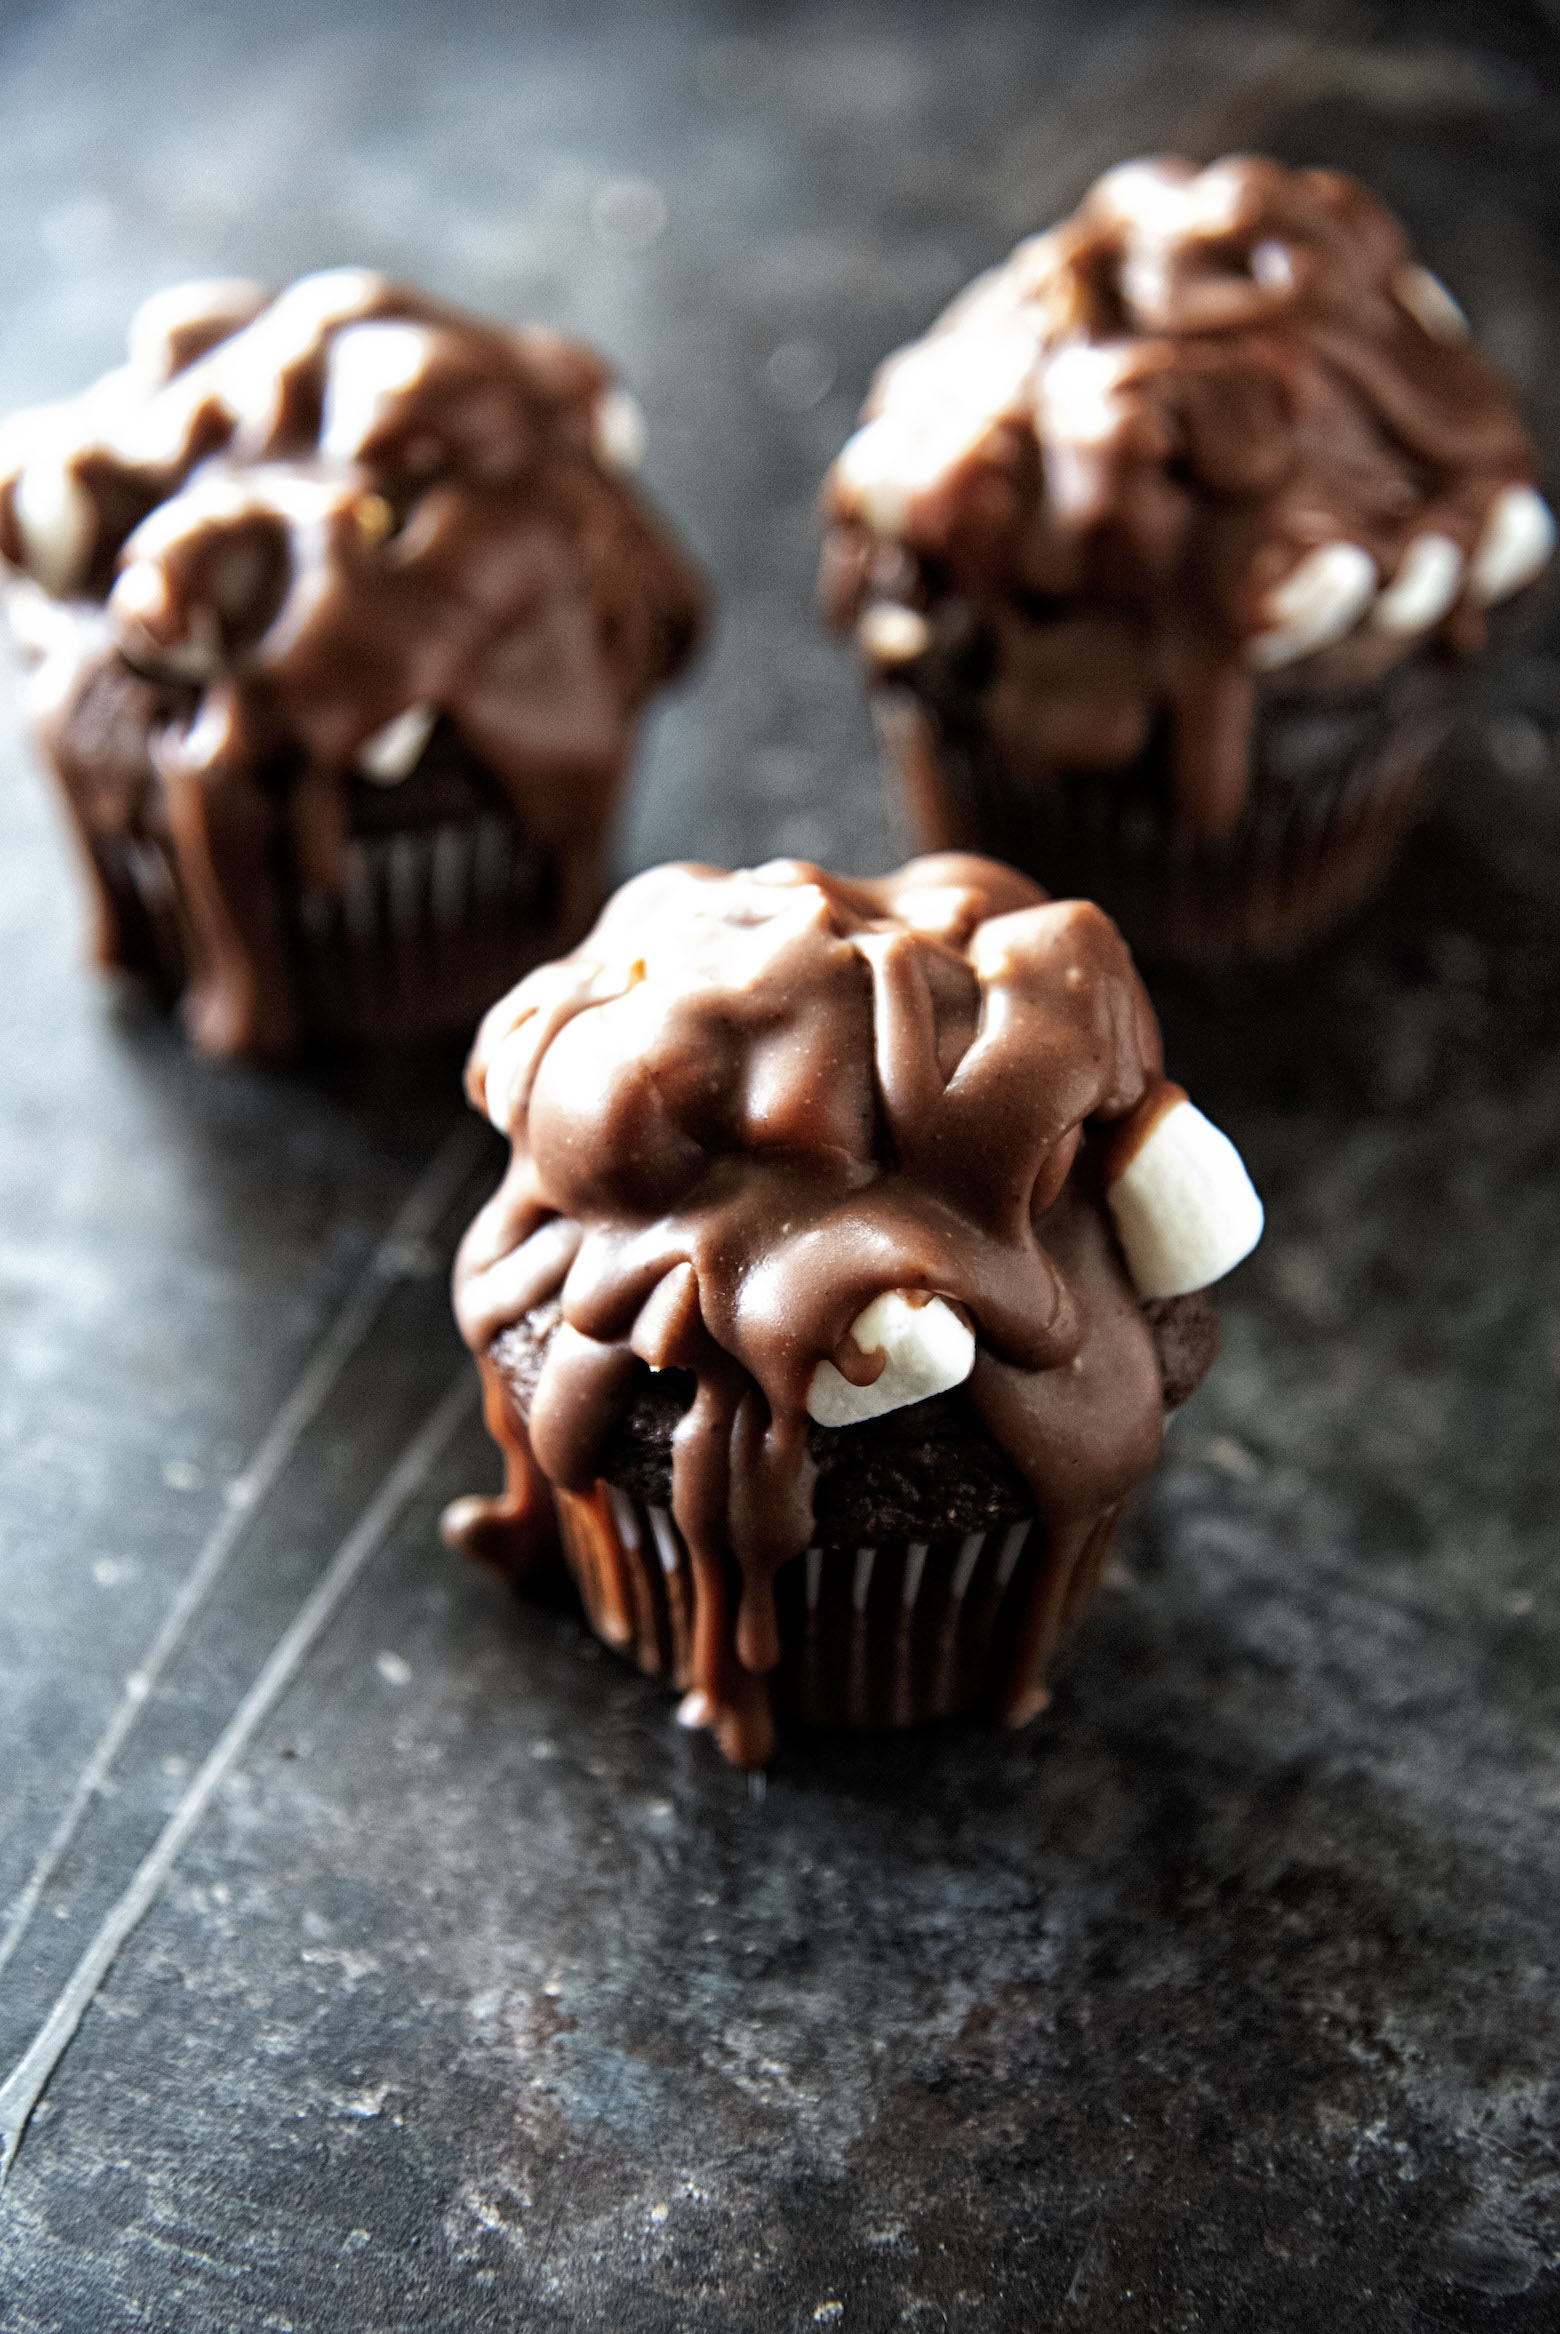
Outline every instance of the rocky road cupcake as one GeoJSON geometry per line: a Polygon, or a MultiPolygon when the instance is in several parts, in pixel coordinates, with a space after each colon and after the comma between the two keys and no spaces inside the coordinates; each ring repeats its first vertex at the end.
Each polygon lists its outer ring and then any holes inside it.
{"type": "Polygon", "coordinates": [[[98,958],[182,999],[193,1041],[208,1054],[284,1055],[303,1034],[400,1038],[471,1029],[497,988],[580,936],[602,900],[602,836],[647,695],[686,659],[702,620],[702,585],[623,479],[640,451],[637,409],[589,349],[552,333],[487,324],[366,271],[338,270],[305,278],[277,297],[249,282],[192,283],[152,299],[133,320],[127,362],[74,401],[14,417],[0,446],[0,549],[12,572],[7,609],[32,674],[29,713],[61,788],[95,884],[98,958]]]}
{"type": "Polygon", "coordinates": [[[1156,1022],[1123,943],[1107,917],[980,858],[924,857],[881,882],[849,883],[789,860],[744,873],[672,865],[628,884],[572,956],[532,973],[484,1021],[467,1074],[470,1095],[514,1146],[508,1176],[467,1233],[456,1267],[456,1313],[482,1368],[489,1425],[508,1462],[503,1496],[459,1501],[445,1521],[451,1541],[519,1576],[544,1548],[551,1486],[569,1561],[597,1632],[683,1692],[683,1722],[711,1727],[731,1759],[761,1764],[780,1720],[880,1728],[976,1709],[1017,1724],[1043,1706],[1046,1661],[1097,1579],[1121,1504],[1156,1463],[1166,1411],[1194,1388],[1213,1359],[1217,1328],[1204,1289],[1256,1243],[1262,1210],[1233,1147],[1163,1075],[1156,1022]]]}
{"type": "Polygon", "coordinates": [[[1363,899],[1389,862],[1456,705],[1459,672],[1485,637],[1486,611],[1532,582],[1550,557],[1555,526],[1534,485],[1534,453],[1506,390],[1468,342],[1464,316],[1379,202],[1346,176],[1238,157],[1199,172],[1184,161],[1133,162],[1102,178],[1070,222],[1027,242],[961,296],[926,337],[889,360],[825,488],[824,599],[836,622],[854,629],[912,828],[922,845],[977,844],[1108,907],[1140,954],[1204,964],[1293,953],[1363,899]]]}

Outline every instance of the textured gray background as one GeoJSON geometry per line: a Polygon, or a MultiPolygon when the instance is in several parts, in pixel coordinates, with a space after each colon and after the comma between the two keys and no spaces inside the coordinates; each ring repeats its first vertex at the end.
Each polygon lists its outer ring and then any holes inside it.
{"type": "MultiPolygon", "coordinates": [[[[436,1546],[437,1505],[496,1472],[470,1419],[239,1763],[59,2064],[0,2198],[0,2326],[6,2330],[795,2329],[1548,2329],[1560,2324],[1560,1570],[1556,1563],[1560,1093],[1560,651],[1551,622],[1493,669],[1448,768],[1445,803],[1369,922],[1296,975],[1160,991],[1175,1069],[1244,1144],[1271,1205],[1269,1240],[1227,1290],[1225,1359],[1190,1408],[1039,1728],[790,1752],[760,1802],[567,1615],[526,1611],[436,1546]]],[[[0,20],[0,406],[71,389],[112,360],[135,300],[181,273],[375,261],[492,309],[582,328],[623,364],[651,414],[651,482],[713,573],[724,608],[715,651],[657,723],[621,836],[622,860],[799,852],[877,867],[890,851],[852,672],[811,623],[812,495],[878,356],[1123,152],[1250,145],[1362,169],[1401,207],[1520,389],[1547,447],[1560,420],[1560,61],[1538,7],[1031,7],[213,8],[99,0],[0,20]]],[[[161,1024],[103,997],[78,966],[78,897],[58,818],[6,715],[0,776],[0,1921],[20,1890],[240,1468],[458,1110],[452,1061],[268,1079],[191,1064],[161,1024]]],[[[492,1154],[404,1275],[170,1664],[0,1981],[3,2080],[303,1597],[459,1363],[442,1270],[492,1154]]]]}

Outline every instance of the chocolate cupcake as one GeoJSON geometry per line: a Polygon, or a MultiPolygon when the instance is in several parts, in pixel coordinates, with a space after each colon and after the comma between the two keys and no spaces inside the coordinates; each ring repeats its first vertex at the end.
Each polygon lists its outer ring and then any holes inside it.
{"type": "Polygon", "coordinates": [[[131,324],[128,362],[75,400],[15,417],[0,452],[0,550],[12,570],[7,609],[33,673],[29,711],[84,850],[97,901],[96,957],[181,1000],[194,1042],[208,1054],[285,1055],[302,1036],[406,1038],[471,1029],[498,987],[580,937],[601,902],[603,834],[647,695],[685,661],[703,619],[700,581],[625,482],[642,434],[635,407],[588,348],[549,332],[490,325],[368,272],[342,269],[305,278],[277,297],[249,282],[192,283],[148,301],[131,324]]]}
{"type": "Polygon", "coordinates": [[[467,1072],[470,1095],[514,1145],[506,1181],[466,1234],[455,1272],[457,1317],[482,1366],[488,1423],[508,1463],[504,1495],[456,1503],[446,1537],[519,1578],[546,1550],[552,1490],[569,1563],[597,1632],[684,1693],[681,1714],[746,1765],[768,1757],[777,1720],[879,1728],[977,1709],[1017,1724],[1043,1706],[1046,1662],[1098,1577],[1121,1505],[1157,1460],[1165,1412],[1201,1381],[1217,1341],[1205,1287],[1255,1244],[1262,1212],[1234,1149],[1163,1076],[1156,1020],[1115,927],[1092,905],[1056,901],[994,862],[951,854],[921,859],[881,882],[848,883],[788,860],[746,874],[673,865],[619,891],[582,947],[525,980],[486,1017],[467,1072]]]}
{"type": "Polygon", "coordinates": [[[1288,955],[1315,938],[1369,894],[1407,826],[1492,606],[1529,584],[1548,560],[1555,527],[1533,485],[1534,453],[1505,389],[1469,344],[1463,315],[1379,202],[1345,176],[1238,157],[1199,172],[1183,161],[1134,162],[1102,178],[1069,222],[1022,245],[880,371],[860,427],[827,479],[823,597],[835,622],[855,629],[892,768],[921,846],[978,845],[1107,907],[1139,954],[1198,965],[1288,955]]]}

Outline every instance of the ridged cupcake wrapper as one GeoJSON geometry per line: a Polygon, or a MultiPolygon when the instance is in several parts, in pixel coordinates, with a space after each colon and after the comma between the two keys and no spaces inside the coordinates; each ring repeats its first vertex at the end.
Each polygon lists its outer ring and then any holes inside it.
{"type": "MultiPolygon", "coordinates": [[[[1020,1724],[1045,1705],[1041,1676],[1047,1656],[1089,1598],[1103,1566],[1116,1518],[1111,1510],[1084,1537],[1071,1564],[1059,1564],[1046,1529],[1030,1519],[967,1535],[949,1534],[850,1548],[816,1545],[781,1570],[775,1585],[782,1658],[768,1680],[777,1712],[813,1727],[884,1731],[978,1710],[1020,1724]]],[[[687,1549],[671,1514],[604,1483],[592,1495],[557,1494],[561,1536],[591,1624],[602,1640],[681,1691],[693,1684],[694,1575],[687,1549]]],[[[730,1566],[732,1610],[740,1581],[730,1566]]]]}
{"type": "Polygon", "coordinates": [[[1208,841],[1177,831],[1165,806],[1168,789],[1162,745],[1125,771],[1065,774],[1045,785],[1018,786],[978,726],[932,713],[905,687],[879,690],[878,729],[891,782],[917,849],[978,848],[1017,864],[1056,895],[1090,897],[1117,918],[1136,953],[1165,962],[1203,964],[1290,956],[1335,925],[1370,897],[1419,811],[1427,767],[1450,729],[1463,682],[1460,672],[1442,663],[1420,659],[1386,676],[1374,692],[1269,700],[1260,713],[1253,741],[1253,792],[1246,812],[1229,838],[1208,841]]]}
{"type": "Polygon", "coordinates": [[[419,1034],[475,1021],[487,1005],[534,962],[545,933],[547,860],[510,820],[487,817],[348,841],[342,892],[303,892],[294,919],[300,992],[305,1022],[317,1032],[336,1035],[419,1034]]]}
{"type": "Polygon", "coordinates": [[[150,979],[162,996],[171,1001],[185,984],[189,952],[177,879],[169,854],[157,840],[114,834],[95,834],[91,839],[92,858],[103,886],[114,903],[126,965],[150,979]]]}
{"type": "MultiPolygon", "coordinates": [[[[549,862],[512,821],[488,817],[348,841],[342,892],[304,892],[287,912],[303,1024],[317,1034],[343,1037],[416,1036],[473,1026],[487,1006],[535,962],[547,941],[549,862]]],[[[159,839],[104,836],[93,839],[95,864],[131,932],[134,960],[172,998],[187,984],[191,953],[176,862],[159,839]]]]}

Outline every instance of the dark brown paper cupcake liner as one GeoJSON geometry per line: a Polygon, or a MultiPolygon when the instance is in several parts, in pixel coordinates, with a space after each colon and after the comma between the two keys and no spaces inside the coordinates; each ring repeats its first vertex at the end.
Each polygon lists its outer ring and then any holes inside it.
{"type": "MultiPolygon", "coordinates": [[[[347,843],[342,891],[290,893],[284,904],[302,1024],[314,1036],[407,1041],[472,1029],[493,1000],[552,947],[552,864],[513,821],[491,814],[407,831],[355,836],[347,843]]],[[[102,834],[90,841],[94,862],[119,914],[127,960],[170,1002],[187,986],[192,955],[175,859],[159,838],[102,834]]]]}
{"type": "MultiPolygon", "coordinates": [[[[781,1656],[768,1681],[778,1717],[811,1727],[882,1731],[976,1712],[1021,1725],[1046,1705],[1041,1676],[1047,1657],[1093,1592],[1110,1546],[1117,1510],[1102,1515],[1068,1562],[1060,1560],[1044,1525],[1029,1519],[966,1535],[953,1533],[856,1548],[814,1546],[780,1572],[775,1585],[781,1656]]],[[[681,1534],[668,1512],[603,1483],[591,1495],[556,1494],[562,1542],[592,1627],[605,1642],[680,1691],[692,1684],[694,1572],[681,1534]]]]}
{"type": "Polygon", "coordinates": [[[1060,897],[1088,897],[1114,917],[1137,956],[1163,963],[1203,966],[1287,958],[1319,939],[1369,899],[1422,806],[1426,771],[1449,731],[1463,688],[1463,673],[1449,658],[1428,654],[1407,660],[1366,689],[1309,695],[1263,691],[1254,728],[1250,800],[1233,834],[1216,841],[1187,835],[1175,827],[1167,750],[1160,737],[1125,771],[1063,773],[1044,785],[1017,785],[986,735],[956,707],[931,710],[907,687],[879,687],[876,711],[889,774],[918,849],[972,848],[1004,858],[1060,897]]]}
{"type": "Polygon", "coordinates": [[[118,929],[118,956],[125,968],[147,981],[164,1005],[171,1004],[186,984],[189,946],[178,883],[171,855],[159,840],[112,832],[96,832],[88,838],[92,862],[112,906],[118,929]]]}
{"type": "Polygon", "coordinates": [[[514,822],[494,815],[349,841],[341,893],[305,892],[297,900],[294,932],[300,1005],[306,1027],[331,1037],[412,1039],[474,1026],[490,1003],[535,963],[548,942],[549,863],[514,822]]]}

